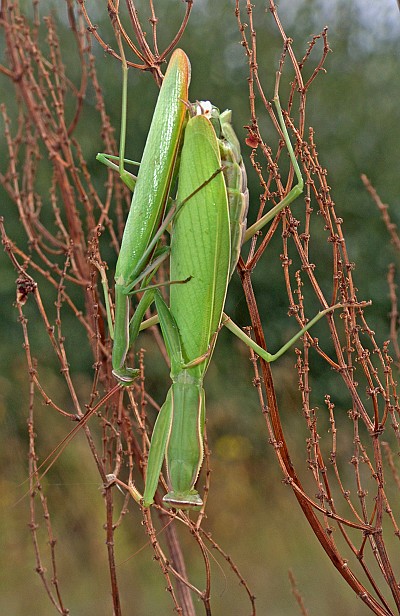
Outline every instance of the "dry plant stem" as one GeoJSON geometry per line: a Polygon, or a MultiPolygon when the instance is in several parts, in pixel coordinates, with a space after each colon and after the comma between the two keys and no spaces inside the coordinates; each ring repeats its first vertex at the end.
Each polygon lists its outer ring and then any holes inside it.
{"type": "Polygon", "coordinates": [[[400,348],[398,340],[399,315],[397,291],[397,285],[395,282],[396,267],[393,263],[389,265],[387,279],[389,288],[391,305],[390,320],[390,340],[393,346],[397,360],[397,366],[400,367],[400,348]]]}
{"type": "MultiPolygon", "coordinates": [[[[183,616],[184,612],[182,611],[182,607],[175,593],[173,585],[171,581],[170,570],[171,568],[167,559],[158,541],[156,533],[151,518],[151,512],[145,509],[143,513],[145,526],[155,555],[154,558],[158,562],[167,584],[167,590],[171,595],[176,611],[183,616]]],[[[189,596],[189,610],[188,612],[189,616],[195,615],[194,607],[191,604],[191,595],[184,594],[184,597],[189,596]]]]}
{"type": "MultiPolygon", "coordinates": [[[[260,401],[270,434],[271,441],[285,476],[285,480],[292,488],[300,506],[303,511],[317,538],[334,565],[352,588],[363,600],[373,612],[381,616],[388,616],[391,612],[381,607],[358,580],[338,551],[324,528],[320,523],[313,510],[313,506],[305,495],[304,490],[294,468],[286,443],[279,415],[270,365],[260,359],[263,378],[261,382],[256,370],[256,383],[259,393],[260,401]],[[261,385],[263,381],[265,392],[261,385]],[[264,404],[264,394],[267,400],[264,404]]],[[[265,340],[253,293],[249,279],[245,273],[241,272],[242,282],[248,305],[257,344],[265,348],[265,340]]]]}
{"type": "MultiPolygon", "coordinates": [[[[390,295],[391,304],[390,323],[390,339],[393,345],[397,361],[397,365],[400,365],[400,349],[398,339],[399,316],[397,292],[397,286],[394,281],[395,275],[395,268],[394,264],[390,264],[388,270],[388,277],[387,277],[390,295]]],[[[392,222],[389,212],[389,206],[382,202],[377,192],[366,175],[362,173],[361,178],[364,185],[380,212],[381,212],[382,218],[392,242],[397,252],[400,253],[400,238],[398,234],[396,224],[392,222]]]]}
{"type": "Polygon", "coordinates": [[[303,616],[309,616],[309,613],[304,604],[304,601],[302,596],[299,590],[297,585],[296,580],[291,570],[290,569],[288,573],[289,577],[290,583],[294,597],[302,615],[303,616]]]}
{"type": "Polygon", "coordinates": [[[200,530],[210,544],[213,549],[220,554],[229,565],[231,569],[238,579],[240,584],[244,587],[249,599],[252,609],[251,616],[256,616],[256,606],[255,602],[256,598],[250,589],[249,585],[241,574],[237,566],[232,559],[221,547],[217,542],[215,542],[211,534],[207,532],[202,529],[200,530]]]}
{"type": "MultiPolygon", "coordinates": [[[[177,591],[183,615],[187,614],[190,616],[196,614],[190,587],[186,582],[189,578],[187,574],[186,567],[175,525],[173,522],[167,530],[166,538],[173,568],[178,573],[179,571],[179,579],[177,579],[177,591]]],[[[163,517],[160,513],[160,518],[162,521],[163,517]]]]}
{"type": "MultiPolygon", "coordinates": [[[[308,142],[304,142],[304,117],[307,89],[317,74],[323,70],[323,63],[329,50],[326,28],[321,34],[324,44],[321,59],[305,86],[300,73],[319,37],[314,36],[301,62],[297,61],[277,14],[275,3],[271,1],[270,8],[284,42],[278,81],[287,55],[292,62],[295,78],[290,91],[288,110],[292,108],[295,98],[299,97],[298,128],[287,114],[285,119],[296,140],[298,154],[302,163],[306,186],[304,230],[299,232],[299,223],[288,210],[283,218],[283,249],[282,262],[290,309],[302,326],[305,322],[304,300],[305,276],[314,294],[323,307],[339,300],[348,306],[342,315],[345,339],[344,346],[332,314],[328,321],[337,360],[331,360],[309,333],[305,334],[303,353],[298,352],[298,370],[303,412],[310,435],[307,443],[308,463],[317,487],[319,504],[306,495],[292,462],[284,437],[269,366],[261,362],[267,404],[264,406],[261,382],[256,369],[256,381],[271,440],[287,482],[291,485],[296,497],[314,532],[336,568],[372,611],[377,614],[393,614],[382,588],[387,584],[396,605],[400,607],[399,593],[383,534],[383,515],[392,511],[384,488],[384,472],[381,444],[382,430],[389,428],[388,417],[395,418],[391,426],[398,441],[398,401],[386,344],[380,349],[366,321],[361,307],[350,308],[358,302],[352,277],[353,265],[348,257],[340,219],[336,216],[324,168],[320,164],[311,128],[308,142]],[[315,349],[341,377],[349,393],[352,404],[350,418],[353,422],[354,453],[352,458],[359,502],[358,506],[351,501],[336,465],[337,447],[337,431],[333,438],[331,460],[340,492],[350,507],[353,519],[347,519],[338,512],[317,429],[318,418],[311,403],[311,346],[315,349]],[[325,225],[333,255],[333,293],[327,302],[318,281],[316,265],[309,261],[310,221],[313,213],[312,200],[316,200],[325,225]],[[358,561],[378,600],[373,597],[336,547],[329,520],[337,522],[346,542],[358,561]],[[375,500],[371,509],[364,485],[365,481],[360,464],[361,460],[368,466],[374,483],[375,500]],[[382,574],[381,581],[373,575],[367,561],[366,548],[368,544],[382,574]],[[356,368],[362,372],[369,401],[368,408],[354,376],[356,368]],[[296,285],[292,284],[291,266],[293,259],[289,254],[294,249],[303,269],[295,273],[296,285]],[[358,528],[363,531],[358,548],[348,533],[347,527],[358,528]],[[372,347],[374,356],[361,344],[360,333],[372,347]],[[317,517],[318,511],[323,515],[323,524],[317,517]],[[366,428],[369,444],[364,444],[366,428]]],[[[246,5],[250,36],[248,41],[246,28],[240,17],[240,2],[235,5],[243,45],[249,61],[249,94],[251,118],[248,142],[253,147],[258,147],[267,160],[267,176],[254,155],[252,161],[263,189],[262,206],[267,200],[274,202],[273,181],[277,184],[280,198],[291,189],[291,175],[283,194],[278,171],[280,148],[274,158],[264,143],[256,118],[256,106],[258,99],[271,115],[271,106],[263,92],[258,73],[256,46],[256,32],[252,19],[253,7],[247,0],[246,5]]],[[[250,278],[255,258],[259,260],[272,234],[270,230],[256,252],[254,244],[246,263],[238,264],[257,343],[264,347],[265,342],[250,278]]],[[[327,395],[331,424],[336,429],[334,406],[327,395]]],[[[398,526],[389,513],[394,530],[398,526]]]]}
{"type": "Polygon", "coordinates": [[[388,443],[382,441],[382,445],[389,463],[390,468],[397,487],[399,490],[400,488],[400,477],[397,470],[395,465],[393,453],[388,443]]]}
{"type": "Polygon", "coordinates": [[[114,532],[113,507],[113,502],[111,490],[105,490],[106,510],[106,542],[110,575],[110,579],[112,596],[114,613],[117,616],[121,616],[122,614],[120,602],[120,593],[119,593],[116,569],[114,542],[114,532]]]}
{"type": "MultiPolygon", "coordinates": [[[[146,39],[146,33],[141,24],[138,11],[133,0],[126,0],[127,9],[130,17],[131,25],[137,41],[137,46],[131,39],[123,25],[120,18],[120,0],[108,0],[107,5],[109,14],[114,30],[118,37],[121,36],[130,49],[135,54],[141,63],[127,61],[128,66],[141,70],[151,71],[159,86],[163,78],[160,67],[165,61],[166,56],[177,46],[186,28],[189,19],[193,4],[193,0],[185,0],[186,8],[182,22],[177,32],[173,37],[171,41],[161,53],[159,51],[157,37],[157,25],[158,21],[155,11],[153,1],[149,0],[150,20],[152,28],[154,52],[152,51],[146,39]]],[[[105,51],[119,61],[122,60],[120,55],[112,49],[109,43],[105,42],[98,32],[98,28],[93,24],[88,13],[85,0],[77,0],[81,7],[83,15],[88,25],[88,29],[105,51]]]]}
{"type": "MultiPolygon", "coordinates": [[[[72,134],[79,121],[83,98],[89,76],[92,81],[103,126],[104,148],[111,152],[116,149],[101,93],[81,14],[75,14],[74,2],[67,1],[69,16],[83,70],[79,91],[71,87],[76,96],[77,104],[72,123],[67,127],[64,121],[63,91],[71,85],[66,76],[53,23],[47,19],[50,54],[49,59],[42,55],[38,41],[19,12],[18,4],[2,3],[1,26],[5,32],[11,70],[0,70],[13,79],[19,93],[19,100],[25,102],[20,111],[17,137],[12,137],[6,109],[2,106],[9,152],[9,168],[0,178],[11,199],[15,202],[31,248],[31,255],[19,249],[8,239],[1,220],[2,239],[6,250],[19,275],[17,291],[33,398],[38,390],[48,407],[68,418],[84,417],[78,429],[83,426],[102,481],[106,481],[107,455],[99,456],[86,424],[90,416],[107,401],[107,395],[99,398],[98,385],[109,387],[107,374],[110,349],[104,339],[103,308],[99,308],[96,272],[89,264],[88,254],[98,254],[98,237],[103,226],[109,233],[114,247],[118,249],[118,241],[108,214],[112,203],[120,213],[121,231],[123,226],[122,202],[129,192],[118,188],[110,174],[106,204],[102,203],[93,186],[81,151],[72,134]],[[69,391],[75,413],[67,411],[49,397],[39,380],[40,372],[31,356],[27,322],[21,309],[30,296],[34,298],[69,391]],[[63,315],[67,306],[86,330],[95,358],[95,373],[85,416],[70,373],[64,341],[63,315]],[[53,167],[53,176],[50,194],[56,227],[59,231],[57,236],[41,224],[40,216],[41,205],[35,191],[35,177],[39,156],[39,143],[46,148],[53,167]],[[39,277],[43,277],[55,288],[57,320],[53,326],[36,282],[26,271],[33,270],[39,277]],[[72,284],[79,286],[84,296],[86,311],[80,311],[71,299],[68,287],[72,284]],[[18,164],[25,147],[24,185],[20,180],[18,164]],[[77,206],[79,200],[84,204],[85,226],[81,222],[77,206]],[[85,228],[95,230],[95,235],[86,239],[85,228]],[[76,160],[82,171],[82,177],[77,174],[76,160]]],[[[36,529],[34,501],[32,497],[31,525],[37,558],[37,568],[51,601],[62,614],[68,610],[62,600],[56,567],[55,541],[51,529],[51,518],[46,499],[40,497],[46,520],[53,565],[53,587],[42,565],[36,529]]],[[[114,552],[113,494],[109,489],[106,493],[106,527],[111,586],[115,614],[121,613],[114,552]]],[[[120,471],[122,450],[119,433],[110,422],[102,420],[104,449],[108,450],[114,434],[117,460],[115,471],[120,471]]],[[[34,420],[32,415],[30,422],[32,496],[37,491],[42,495],[36,458],[34,420]]],[[[141,449],[136,445],[127,421],[127,438],[131,441],[130,458],[136,451],[136,464],[142,464],[141,449]]],[[[187,614],[195,614],[190,594],[185,586],[180,600],[187,614]]],[[[169,542],[174,549],[174,559],[185,577],[182,554],[176,538],[169,542]]],[[[152,399],[145,393],[146,402],[152,399]]],[[[109,394],[113,399],[116,389],[109,394]]]]}
{"type": "Polygon", "coordinates": [[[382,216],[382,218],[390,236],[391,240],[395,247],[398,253],[400,250],[400,238],[397,232],[397,225],[393,223],[388,212],[389,208],[388,204],[383,203],[378,194],[376,190],[372,185],[368,177],[364,174],[362,174],[361,177],[365,187],[378,208],[382,216]]]}
{"type": "MultiPolygon", "coordinates": [[[[31,494],[30,503],[30,523],[29,525],[32,535],[36,564],[36,570],[40,577],[46,592],[51,602],[60,614],[66,615],[69,611],[64,607],[61,593],[60,584],[57,573],[56,558],[56,541],[53,534],[51,522],[51,518],[46,499],[39,484],[34,480],[36,463],[34,421],[33,409],[34,407],[34,392],[35,386],[32,378],[30,378],[29,395],[29,414],[28,425],[29,447],[29,473],[31,478],[30,483],[30,490],[31,494]],[[46,523],[52,562],[51,580],[47,580],[46,569],[43,565],[39,539],[37,532],[39,526],[36,521],[36,495],[38,491],[39,493],[46,523]],[[55,592],[54,596],[51,586],[53,585],[55,592]]],[[[24,322],[22,327],[25,328],[24,322]]]]}

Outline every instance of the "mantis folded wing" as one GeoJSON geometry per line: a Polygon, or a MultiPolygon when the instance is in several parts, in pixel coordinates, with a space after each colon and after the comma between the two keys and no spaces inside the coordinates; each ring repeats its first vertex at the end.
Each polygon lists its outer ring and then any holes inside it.
{"type": "MultiPolygon", "coordinates": [[[[190,79],[190,65],[186,54],[178,48],[172,56],[160,91],[146,143],[124,232],[115,274],[115,320],[113,336],[114,341],[112,358],[113,372],[120,381],[130,383],[139,372],[125,367],[125,361],[129,346],[129,295],[136,283],[143,279],[143,272],[148,273],[147,267],[156,247],[160,234],[159,229],[169,194],[179,149],[188,101],[188,87],[190,79]]],[[[126,137],[121,134],[121,142],[126,137]]]]}

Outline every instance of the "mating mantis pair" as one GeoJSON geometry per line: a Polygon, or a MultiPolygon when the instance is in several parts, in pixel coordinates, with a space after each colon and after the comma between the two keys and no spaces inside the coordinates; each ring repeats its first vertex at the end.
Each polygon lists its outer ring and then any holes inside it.
{"type": "MultiPolygon", "coordinates": [[[[290,141],[276,94],[275,100],[281,128],[297,178],[298,183],[281,202],[245,232],[248,198],[246,179],[238,141],[230,122],[230,111],[221,114],[210,103],[188,104],[190,69],[188,58],[182,50],[176,50],[171,59],[160,92],[142,159],[123,238],[115,276],[115,325],[109,329],[113,334],[113,373],[122,384],[130,385],[138,372],[126,366],[126,358],[129,348],[138,334],[144,314],[151,303],[155,302],[162,333],[171,363],[172,384],[157,419],[152,435],[143,497],[132,487],[131,494],[147,508],[153,503],[163,462],[165,457],[170,490],[162,499],[167,506],[182,509],[200,509],[202,500],[195,487],[203,458],[203,436],[205,416],[205,400],[203,380],[210,361],[220,326],[225,325],[249,345],[266,361],[272,361],[278,357],[320,318],[335,307],[322,311],[275,355],[271,355],[248,338],[223,312],[228,283],[238,261],[242,242],[250,237],[302,193],[303,181],[290,141]],[[166,305],[158,289],[149,287],[149,281],[166,252],[158,248],[160,236],[168,226],[170,231],[170,306],[166,305]],[[129,297],[140,280],[144,293],[133,317],[129,323],[129,297]],[[176,177],[178,182],[176,199],[169,204],[168,197],[176,177]]],[[[106,155],[100,155],[101,160],[114,167],[106,155]]],[[[123,147],[120,153],[120,172],[123,164],[123,147]]],[[[127,183],[134,185],[128,176],[127,183]]]]}

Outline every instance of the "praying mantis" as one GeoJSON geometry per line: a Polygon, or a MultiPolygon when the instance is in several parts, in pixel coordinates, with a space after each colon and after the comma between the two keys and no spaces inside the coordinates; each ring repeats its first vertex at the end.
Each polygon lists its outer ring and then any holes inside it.
{"type": "Polygon", "coordinates": [[[171,365],[172,384],[155,423],[150,446],[143,498],[134,486],[129,486],[132,496],[146,508],[153,504],[162,466],[165,458],[170,490],[163,498],[165,506],[187,510],[197,510],[204,504],[195,486],[203,459],[203,437],[205,417],[205,399],[203,380],[210,362],[220,327],[225,325],[268,362],[278,358],[321,317],[337,306],[332,306],[320,312],[279,351],[272,356],[243,333],[223,312],[228,283],[238,261],[241,245],[302,193],[303,181],[284,121],[277,92],[274,98],[281,128],[297,178],[297,184],[281,202],[245,232],[248,198],[246,178],[238,141],[231,124],[231,111],[221,113],[208,102],[191,105],[187,102],[190,68],[189,61],[182,50],[176,50],[172,57],[161,89],[141,164],[128,219],[126,224],[115,276],[115,318],[113,350],[113,373],[122,384],[129,385],[137,375],[136,371],[125,366],[127,351],[143,326],[142,320],[148,307],[154,300],[162,333],[171,365]],[[170,224],[170,300],[168,308],[158,288],[149,288],[149,281],[159,262],[156,247],[161,234],[170,224]],[[151,210],[142,221],[142,214],[138,214],[146,187],[152,190],[156,168],[148,165],[147,152],[157,153],[160,149],[157,166],[165,163],[157,197],[145,204],[151,210]],[[129,325],[129,297],[136,283],[142,279],[144,294],[129,325]],[[176,199],[163,216],[174,175],[179,179],[176,199]],[[174,128],[167,137],[159,135],[160,119],[174,128]],[[179,164],[173,170],[180,150],[179,164]],[[134,242],[143,240],[139,248],[134,242]]]}
{"type": "MultiPolygon", "coordinates": [[[[167,225],[172,212],[165,218],[160,230],[161,220],[163,216],[173,179],[188,102],[188,89],[190,78],[190,65],[186,54],[181,50],[176,50],[171,59],[160,92],[149,131],[137,179],[132,182],[132,176],[124,170],[124,159],[126,123],[127,69],[123,72],[123,100],[119,170],[121,177],[130,188],[135,187],[115,271],[115,321],[113,326],[108,307],[108,321],[113,341],[112,363],[114,376],[121,381],[129,383],[138,375],[138,371],[126,367],[126,356],[129,349],[129,296],[135,285],[154,270],[165,255],[162,250],[157,253],[156,249],[159,237],[167,225]]],[[[116,167],[107,155],[99,154],[96,159],[112,167],[116,167]]],[[[109,307],[107,293],[105,306],[109,307]]]]}

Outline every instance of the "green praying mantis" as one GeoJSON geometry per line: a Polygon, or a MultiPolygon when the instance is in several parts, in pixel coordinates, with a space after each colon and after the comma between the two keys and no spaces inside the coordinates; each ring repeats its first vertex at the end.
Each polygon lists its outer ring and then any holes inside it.
{"type": "MultiPolygon", "coordinates": [[[[123,102],[121,132],[121,144],[118,170],[123,181],[134,191],[115,272],[115,321],[113,326],[109,309],[108,294],[106,292],[106,304],[108,311],[108,321],[113,341],[112,365],[114,374],[120,381],[129,383],[138,375],[138,371],[126,367],[126,358],[129,348],[129,296],[136,284],[142,280],[155,269],[165,255],[162,249],[157,252],[157,244],[162,232],[168,224],[173,212],[172,209],[161,224],[174,176],[175,165],[178,154],[188,103],[188,89],[190,78],[190,65],[187,57],[182,50],[177,50],[172,57],[165,75],[152,120],[138,174],[137,180],[133,180],[131,175],[124,170],[124,159],[126,123],[127,72],[123,72],[123,102]]],[[[99,154],[97,159],[112,167],[116,167],[107,155],[99,154]]]]}
{"type": "Polygon", "coordinates": [[[143,325],[142,320],[147,309],[154,300],[162,333],[171,365],[172,384],[155,423],[150,445],[143,498],[133,485],[129,487],[134,498],[147,508],[153,503],[162,466],[165,458],[170,491],[163,497],[164,505],[178,509],[197,510],[204,504],[195,486],[203,460],[203,437],[205,417],[205,399],[203,380],[210,362],[220,327],[225,325],[268,362],[278,358],[321,317],[337,306],[332,306],[320,312],[273,356],[261,348],[223,313],[228,284],[239,258],[241,245],[302,193],[303,181],[284,121],[277,93],[274,98],[281,128],[297,178],[297,184],[283,200],[245,232],[248,201],[247,183],[238,140],[232,128],[230,110],[221,113],[208,102],[190,106],[187,99],[190,74],[189,60],[182,50],[176,50],[172,56],[160,92],[145,148],[124,233],[115,276],[115,325],[113,329],[109,310],[110,330],[114,340],[112,361],[114,375],[123,385],[130,385],[138,373],[125,365],[127,352],[143,325]],[[148,285],[164,254],[157,247],[161,235],[168,226],[170,231],[170,299],[168,308],[158,288],[148,285]],[[129,323],[129,298],[137,281],[142,281],[143,295],[129,323]],[[176,198],[170,205],[167,201],[175,177],[178,182],[176,198]],[[158,159],[150,165],[147,153],[158,159]],[[167,136],[163,130],[165,126],[173,127],[167,136]]]}

